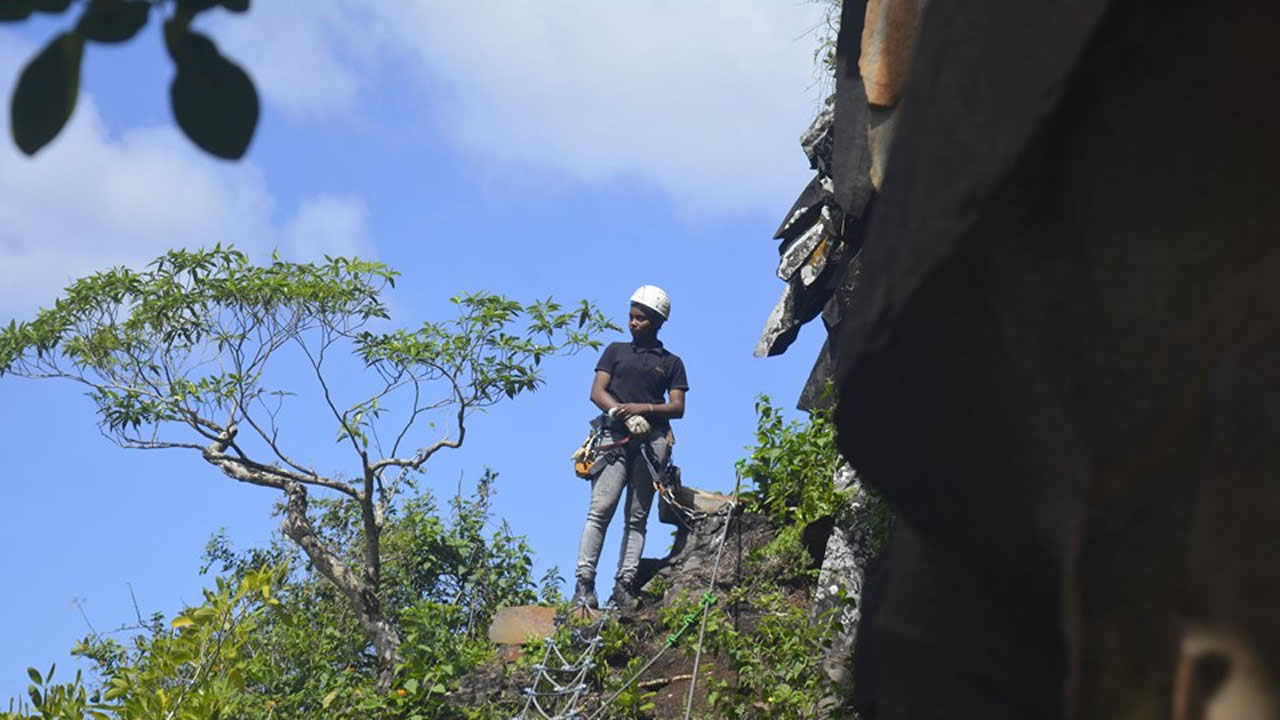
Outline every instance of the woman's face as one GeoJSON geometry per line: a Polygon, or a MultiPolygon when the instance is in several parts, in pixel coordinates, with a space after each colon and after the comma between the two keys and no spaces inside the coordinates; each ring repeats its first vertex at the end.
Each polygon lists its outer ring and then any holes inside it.
{"type": "Polygon", "coordinates": [[[636,304],[632,304],[630,308],[629,319],[629,328],[634,340],[647,340],[655,338],[659,326],[648,314],[645,310],[636,304]]]}

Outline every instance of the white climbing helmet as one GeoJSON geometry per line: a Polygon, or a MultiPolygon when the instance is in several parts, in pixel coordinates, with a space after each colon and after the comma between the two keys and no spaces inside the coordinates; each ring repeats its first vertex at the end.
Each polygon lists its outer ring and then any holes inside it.
{"type": "Polygon", "coordinates": [[[655,285],[643,285],[636,290],[630,298],[630,302],[641,305],[657,313],[665,321],[669,319],[670,307],[670,301],[665,291],[655,285]]]}

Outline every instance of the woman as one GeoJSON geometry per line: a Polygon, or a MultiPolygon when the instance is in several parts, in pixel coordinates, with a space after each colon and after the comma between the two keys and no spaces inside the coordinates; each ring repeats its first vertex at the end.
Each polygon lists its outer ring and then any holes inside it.
{"type": "Polygon", "coordinates": [[[644,543],[647,520],[655,491],[653,474],[640,448],[649,443],[660,468],[668,462],[672,440],[669,421],[683,416],[688,385],[682,359],[664,348],[657,334],[669,316],[670,302],[664,290],[647,284],[637,289],[630,299],[629,328],[633,340],[609,344],[597,364],[589,399],[608,416],[603,443],[614,443],[631,436],[593,478],[590,505],[580,544],[573,604],[596,608],[595,580],[596,568],[607,528],[625,488],[624,530],[612,601],[618,608],[633,609],[637,604],[635,578],[644,543]]]}

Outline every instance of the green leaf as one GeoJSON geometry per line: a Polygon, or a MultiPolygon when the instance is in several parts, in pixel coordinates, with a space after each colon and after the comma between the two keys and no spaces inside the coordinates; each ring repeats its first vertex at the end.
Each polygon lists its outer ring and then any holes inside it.
{"type": "Polygon", "coordinates": [[[31,679],[36,685],[43,685],[43,680],[39,672],[33,667],[28,667],[27,670],[28,675],[31,679]]]}
{"type": "Polygon", "coordinates": [[[91,0],[76,26],[76,31],[87,39],[102,43],[122,43],[134,37],[146,24],[149,17],[151,4],[145,0],[91,0]]]}
{"type": "Polygon", "coordinates": [[[191,618],[187,616],[178,616],[173,619],[171,623],[171,629],[178,629],[189,626],[194,625],[195,621],[191,618]]]}
{"type": "Polygon", "coordinates": [[[81,36],[69,32],[58,35],[23,69],[13,94],[11,106],[11,129],[15,143],[26,155],[33,155],[56,137],[73,113],[79,90],[80,66],[83,54],[84,40],[81,36]]]}
{"type": "Polygon", "coordinates": [[[242,671],[238,667],[234,667],[227,673],[227,679],[230,686],[237,692],[244,689],[245,683],[242,671]]]}
{"type": "Polygon", "coordinates": [[[32,0],[0,0],[0,21],[17,21],[26,19],[31,13],[33,9],[33,4],[32,0]]]}
{"type": "Polygon", "coordinates": [[[408,678],[403,685],[404,689],[410,694],[415,694],[418,690],[420,686],[419,681],[415,678],[408,678]]]}
{"type": "Polygon", "coordinates": [[[43,697],[39,690],[33,685],[28,687],[28,693],[32,700],[34,706],[38,709],[43,705],[43,697]]]}
{"type": "Polygon", "coordinates": [[[171,106],[178,124],[189,138],[203,150],[223,159],[238,159],[244,155],[253,137],[260,113],[259,99],[252,81],[244,70],[221,55],[211,40],[202,34],[188,31],[171,32],[166,22],[166,35],[171,55],[177,65],[177,72],[170,86],[171,106]]]}
{"type": "Polygon", "coordinates": [[[332,703],[338,694],[338,689],[332,690],[324,696],[321,702],[322,708],[327,709],[332,703]]]}

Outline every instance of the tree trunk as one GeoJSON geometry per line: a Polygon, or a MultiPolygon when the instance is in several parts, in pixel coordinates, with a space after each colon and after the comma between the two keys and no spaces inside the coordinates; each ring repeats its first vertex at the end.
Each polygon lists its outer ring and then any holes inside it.
{"type": "Polygon", "coordinates": [[[401,642],[398,633],[386,616],[377,593],[376,578],[354,572],[320,541],[306,513],[308,506],[306,488],[301,483],[291,482],[284,487],[288,497],[283,530],[307,555],[318,572],[332,582],[346,597],[375,649],[379,669],[378,690],[389,691],[394,680],[395,665],[401,660],[398,650],[401,642]]]}

